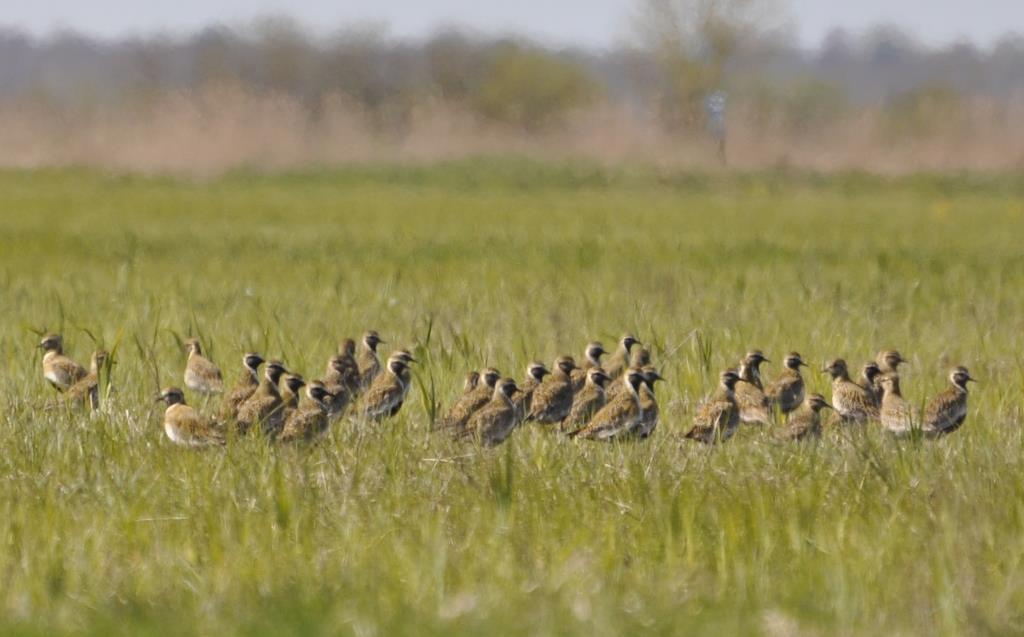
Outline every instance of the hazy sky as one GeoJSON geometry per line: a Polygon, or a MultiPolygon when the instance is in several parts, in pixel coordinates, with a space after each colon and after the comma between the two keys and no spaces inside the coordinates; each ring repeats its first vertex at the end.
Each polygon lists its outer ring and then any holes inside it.
{"type": "MultiPolygon", "coordinates": [[[[212,22],[239,23],[265,13],[287,13],[314,27],[328,31],[344,23],[376,19],[390,24],[390,33],[399,36],[417,36],[427,33],[440,24],[454,23],[490,32],[514,31],[530,34],[546,41],[599,46],[621,40],[630,33],[629,17],[636,0],[176,0],[170,2],[149,0],[0,0],[0,24],[19,27],[41,35],[57,28],[68,28],[105,36],[162,30],[177,32],[193,30],[212,22]]],[[[833,25],[857,31],[880,21],[901,24],[928,43],[943,43],[964,37],[986,45],[1006,31],[1024,32],[1024,0],[775,0],[789,6],[801,43],[814,46],[833,25]]]]}

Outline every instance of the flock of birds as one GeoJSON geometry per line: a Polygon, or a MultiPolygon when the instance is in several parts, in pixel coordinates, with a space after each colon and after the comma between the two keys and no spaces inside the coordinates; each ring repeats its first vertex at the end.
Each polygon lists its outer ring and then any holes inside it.
{"type": "MultiPolygon", "coordinates": [[[[282,362],[250,352],[243,355],[240,379],[226,392],[221,370],[204,355],[199,339],[185,341],[187,356],[183,378],[185,387],[198,395],[221,395],[217,415],[206,415],[188,404],[183,390],[177,387],[164,388],[156,399],[167,404],[162,424],[167,438],[176,444],[194,447],[224,444],[227,436],[257,432],[276,442],[312,441],[326,432],[333,421],[345,417],[364,422],[379,422],[398,414],[412,385],[410,365],[417,362],[407,349],[396,349],[382,364],[376,349],[384,342],[376,331],[365,332],[358,347],[354,339],[345,339],[328,362],[322,379],[307,382],[298,374],[290,373],[282,362]]],[[[501,445],[519,426],[529,422],[577,440],[618,441],[647,439],[657,429],[659,414],[654,385],[663,378],[653,364],[651,354],[636,337],[626,334],[605,363],[601,358],[608,353],[599,341],[587,344],[581,366],[570,356],[560,356],[551,368],[540,362],[530,363],[521,384],[490,367],[467,373],[463,390],[434,428],[488,446],[501,445]]],[[[695,413],[692,427],[684,437],[706,444],[722,443],[733,437],[742,423],[773,426],[780,438],[795,440],[820,437],[823,429],[821,410],[832,409],[834,426],[878,425],[900,437],[917,430],[927,437],[938,437],[956,431],[966,419],[969,382],[975,381],[964,366],[949,371],[950,386],[929,401],[922,418],[901,395],[898,369],[906,360],[896,351],[884,351],[862,367],[859,382],[852,379],[845,359],[832,360],[821,370],[832,377],[832,401],[806,390],[801,368],[808,365],[796,351],[786,355],[781,373],[766,385],[762,380],[760,365],[770,362],[760,350],[750,350],[736,367],[721,371],[717,388],[695,413]]],[[[48,333],[41,341],[43,376],[73,407],[100,409],[100,372],[112,362],[106,350],[95,351],[88,371],[64,354],[62,336],[48,333]]]]}

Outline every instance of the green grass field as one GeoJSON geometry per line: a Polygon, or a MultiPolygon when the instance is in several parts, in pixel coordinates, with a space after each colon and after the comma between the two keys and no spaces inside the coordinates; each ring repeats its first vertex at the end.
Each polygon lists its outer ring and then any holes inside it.
{"type": "MultiPolygon", "coordinates": [[[[1020,429],[1024,382],[1024,187],[1012,179],[911,177],[891,182],[863,175],[695,175],[495,160],[420,167],[364,167],[280,176],[237,174],[204,183],[76,171],[0,172],[0,406],[0,632],[19,634],[598,634],[1018,634],[1024,630],[1024,439],[1020,429]],[[318,376],[340,339],[372,327],[421,358],[412,398],[397,419],[375,428],[339,423],[324,442],[311,449],[277,449],[252,439],[202,453],[175,448],[163,437],[156,385],[180,384],[184,358],[175,336],[198,335],[233,383],[245,348],[276,356],[309,379],[318,376]],[[979,380],[965,427],[941,441],[893,441],[877,431],[854,441],[831,435],[815,445],[784,445],[751,428],[720,449],[698,448],[682,438],[695,408],[723,368],[754,346],[776,359],[795,348],[816,365],[841,354],[857,366],[883,347],[898,347],[909,359],[903,394],[919,405],[944,386],[947,367],[963,362],[979,380]],[[591,338],[611,346],[627,330],[649,343],[667,384],[659,387],[662,423],[651,441],[635,445],[576,444],[524,427],[499,449],[481,451],[429,433],[430,412],[453,399],[467,369],[492,364],[520,380],[527,361],[580,353],[591,338]],[[62,330],[70,354],[84,363],[97,340],[118,345],[112,395],[97,418],[50,408],[55,394],[42,379],[34,329],[62,330]]],[[[826,377],[811,372],[811,384],[828,395],[826,377]]]]}

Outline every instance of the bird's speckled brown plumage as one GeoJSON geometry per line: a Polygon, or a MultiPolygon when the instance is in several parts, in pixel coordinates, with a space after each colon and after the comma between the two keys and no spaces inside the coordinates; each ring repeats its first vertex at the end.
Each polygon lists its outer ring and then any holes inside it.
{"type": "Polygon", "coordinates": [[[158,398],[167,404],[163,420],[163,426],[166,437],[175,444],[188,447],[196,447],[217,446],[225,444],[224,434],[213,422],[186,404],[182,390],[175,387],[170,387],[163,390],[158,398]]]}
{"type": "Polygon", "coordinates": [[[258,424],[263,435],[276,436],[283,425],[283,402],[279,387],[280,378],[288,372],[281,361],[272,360],[267,362],[264,372],[264,376],[256,390],[248,399],[239,406],[236,423],[238,431],[243,434],[251,430],[253,426],[258,424]]]}
{"type": "Polygon", "coordinates": [[[42,364],[44,378],[56,389],[60,392],[64,392],[76,383],[85,378],[88,372],[80,365],[64,354],[62,336],[57,334],[47,334],[40,342],[39,347],[43,349],[44,353],[42,364]]]}
{"type": "Polygon", "coordinates": [[[603,367],[610,378],[614,380],[621,376],[624,370],[628,368],[630,361],[632,348],[637,345],[642,345],[638,339],[631,334],[626,334],[621,337],[617,348],[609,360],[603,367]]]}
{"type": "Polygon", "coordinates": [[[467,437],[473,437],[486,446],[496,446],[505,441],[519,423],[512,397],[519,390],[511,378],[501,379],[497,383],[491,399],[487,404],[472,415],[461,435],[467,437]]]}
{"type": "Polygon", "coordinates": [[[601,367],[600,357],[606,353],[603,346],[600,342],[595,341],[588,344],[585,349],[583,363],[581,367],[575,368],[571,374],[572,383],[574,392],[579,392],[585,384],[587,377],[587,371],[593,368],[601,367]]]}
{"type": "Polygon", "coordinates": [[[221,370],[207,358],[203,354],[199,339],[191,338],[186,341],[187,360],[183,379],[186,387],[194,392],[206,395],[217,394],[223,392],[223,380],[221,370]]]}
{"type": "Polygon", "coordinates": [[[736,403],[734,389],[739,380],[739,376],[735,370],[730,369],[722,372],[719,377],[719,384],[711,398],[699,408],[694,418],[694,426],[684,437],[708,444],[724,442],[730,439],[737,431],[741,422],[738,407],[736,403]]]}
{"type": "Polygon", "coordinates": [[[967,413],[968,394],[967,383],[976,381],[971,376],[966,367],[959,366],[952,369],[949,374],[950,386],[938,394],[926,407],[923,424],[923,430],[928,437],[936,437],[949,434],[959,429],[965,420],[967,413]]]}
{"type": "Polygon", "coordinates": [[[618,382],[625,384],[627,388],[618,394],[615,399],[605,404],[591,419],[587,426],[570,434],[575,439],[609,442],[628,438],[642,420],[643,414],[639,392],[644,380],[644,374],[638,369],[628,369],[618,382]]]}
{"type": "Polygon", "coordinates": [[[363,336],[357,359],[357,363],[360,376],[360,388],[364,390],[370,387],[376,377],[381,371],[381,365],[377,353],[377,346],[385,343],[376,330],[369,330],[363,336]]]}
{"type": "Polygon", "coordinates": [[[883,391],[883,396],[880,411],[880,420],[884,428],[893,433],[900,436],[910,433],[915,421],[915,414],[909,403],[902,397],[898,375],[890,373],[882,376],[880,381],[883,391]]]}
{"type": "Polygon", "coordinates": [[[449,430],[456,435],[462,434],[469,419],[474,413],[488,403],[491,399],[496,385],[501,376],[499,370],[492,368],[486,368],[481,371],[477,387],[468,393],[461,395],[437,424],[437,429],[449,430]]]}
{"type": "Polygon", "coordinates": [[[653,366],[648,365],[640,369],[644,377],[644,382],[639,391],[640,406],[642,411],[640,420],[630,434],[640,439],[645,439],[652,435],[658,424],[660,411],[655,394],[655,382],[665,380],[653,366]]]}
{"type": "Polygon", "coordinates": [[[805,395],[805,387],[804,380],[800,372],[800,366],[807,366],[798,352],[792,352],[786,356],[784,363],[785,368],[779,376],[766,387],[765,392],[772,404],[777,406],[784,415],[796,409],[803,403],[805,395]]]}
{"type": "Polygon", "coordinates": [[[254,394],[259,385],[259,368],[265,360],[258,354],[250,352],[243,355],[242,360],[242,373],[236,385],[227,393],[222,395],[219,413],[219,417],[222,422],[233,422],[237,420],[239,407],[254,394]]]}
{"type": "Polygon", "coordinates": [[[829,373],[832,379],[832,401],[831,406],[839,417],[840,422],[848,424],[862,424],[872,420],[877,420],[879,416],[878,407],[870,390],[854,382],[850,378],[848,368],[844,359],[836,359],[829,362],[822,371],[829,373]]]}
{"type": "Polygon", "coordinates": [[[361,398],[356,407],[358,417],[363,421],[380,422],[396,414],[406,396],[410,379],[408,372],[408,365],[402,357],[391,356],[388,361],[384,372],[378,375],[371,386],[361,398]]]}
{"type": "Polygon", "coordinates": [[[561,426],[562,431],[569,432],[575,431],[585,426],[590,420],[606,403],[605,392],[605,384],[609,379],[606,373],[599,367],[591,367],[586,373],[586,382],[583,388],[575,393],[570,411],[567,417],[562,421],[561,426]]]}
{"type": "Polygon", "coordinates": [[[306,387],[306,395],[299,403],[298,408],[291,413],[287,419],[278,440],[285,443],[302,441],[307,442],[312,441],[327,431],[329,423],[328,411],[330,395],[324,383],[320,381],[312,381],[306,387]]]}
{"type": "Polygon", "coordinates": [[[739,369],[740,380],[735,387],[735,399],[740,412],[741,421],[747,423],[770,424],[770,401],[764,391],[760,370],[760,365],[765,362],[770,362],[761,351],[756,349],[748,352],[741,362],[739,369]]]}
{"type": "Polygon", "coordinates": [[[574,359],[569,356],[562,356],[555,361],[551,376],[537,387],[534,391],[528,419],[543,424],[554,424],[559,423],[569,415],[573,401],[571,374],[576,367],[574,359]]]}
{"type": "Polygon", "coordinates": [[[91,358],[90,371],[84,378],[68,388],[65,396],[71,405],[80,409],[88,403],[92,411],[98,411],[100,407],[99,382],[99,375],[109,359],[109,353],[105,350],[95,350],[91,358]]]}
{"type": "Polygon", "coordinates": [[[820,411],[825,408],[832,408],[821,394],[813,393],[808,395],[799,408],[790,413],[787,423],[779,432],[779,438],[796,441],[820,438],[822,430],[820,411]]]}

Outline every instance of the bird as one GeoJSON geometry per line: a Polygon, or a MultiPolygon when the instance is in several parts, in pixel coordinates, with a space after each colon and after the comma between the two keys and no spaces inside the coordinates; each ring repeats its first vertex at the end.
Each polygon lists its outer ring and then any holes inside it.
{"type": "Polygon", "coordinates": [[[543,378],[551,373],[543,362],[533,361],[527,367],[527,374],[526,378],[522,383],[518,384],[518,390],[513,397],[513,401],[516,411],[517,419],[522,422],[529,413],[532,406],[532,399],[534,392],[539,385],[543,382],[543,378]]]}
{"type": "Polygon", "coordinates": [[[760,372],[760,364],[771,361],[766,358],[761,350],[754,349],[749,351],[742,360],[739,367],[740,380],[735,387],[735,397],[740,413],[741,422],[748,423],[770,424],[770,400],[765,394],[760,372]]]}
{"type": "Polygon", "coordinates": [[[411,381],[408,371],[408,364],[405,357],[392,355],[386,362],[385,371],[377,375],[372,384],[360,399],[357,409],[357,417],[363,421],[379,422],[396,414],[401,406],[411,381]]]}
{"type": "Polygon", "coordinates": [[[876,358],[876,362],[880,370],[884,374],[898,374],[898,369],[899,365],[908,362],[897,350],[884,350],[879,352],[876,358]]]}
{"type": "Polygon", "coordinates": [[[354,339],[348,338],[340,344],[338,353],[330,358],[322,380],[330,393],[337,397],[339,390],[344,390],[349,397],[356,395],[360,387],[360,375],[359,366],[355,358],[356,346],[354,339]]]}
{"type": "Polygon", "coordinates": [[[222,395],[219,416],[220,422],[231,422],[237,419],[239,407],[253,395],[259,385],[259,368],[264,362],[263,356],[252,352],[247,352],[242,356],[243,371],[238,383],[226,394],[222,395]]]}
{"type": "Polygon", "coordinates": [[[362,342],[362,347],[358,354],[357,361],[358,369],[360,376],[360,389],[364,390],[370,387],[374,380],[381,370],[381,365],[376,351],[378,344],[385,344],[386,342],[382,341],[377,331],[373,330],[369,330],[363,335],[362,342]]]}
{"type": "Polygon", "coordinates": [[[537,387],[534,391],[530,411],[526,419],[543,424],[558,424],[568,416],[573,404],[573,396],[571,374],[576,367],[574,359],[570,356],[562,356],[555,360],[551,377],[537,387]]]}
{"type": "Polygon", "coordinates": [[[740,379],[736,370],[728,369],[719,374],[719,385],[710,399],[699,408],[694,418],[694,427],[686,433],[684,437],[706,444],[723,443],[730,439],[737,431],[741,422],[738,407],[735,400],[735,387],[740,379]]]}
{"type": "Polygon", "coordinates": [[[468,394],[476,388],[479,382],[480,378],[479,372],[475,370],[470,370],[465,377],[463,387],[463,395],[468,394]]]}
{"type": "Polygon", "coordinates": [[[817,439],[821,437],[822,427],[820,410],[832,407],[820,393],[810,393],[796,410],[791,412],[784,428],[780,430],[779,437],[786,440],[799,441],[811,438],[817,439]]]}
{"type": "Polygon", "coordinates": [[[61,335],[52,333],[44,336],[38,345],[44,352],[42,364],[44,378],[58,391],[63,393],[76,383],[86,377],[88,372],[81,366],[63,353],[63,339],[61,335]]]}
{"type": "Polygon", "coordinates": [[[641,369],[645,367],[650,366],[652,362],[652,358],[650,350],[645,347],[640,347],[632,351],[630,359],[630,367],[641,369]]]}
{"type": "Polygon", "coordinates": [[[513,379],[505,378],[497,382],[491,400],[471,416],[464,430],[460,435],[464,437],[474,437],[485,446],[491,447],[496,446],[505,441],[519,423],[513,398],[518,389],[513,379]]]}
{"type": "Polygon", "coordinates": [[[290,373],[282,375],[279,391],[281,395],[283,413],[282,420],[286,422],[288,418],[298,407],[302,388],[306,386],[306,382],[301,375],[290,373]]]}
{"type": "Polygon", "coordinates": [[[804,400],[805,386],[803,378],[800,372],[800,367],[807,365],[803,360],[800,354],[796,352],[791,352],[786,357],[784,361],[785,368],[777,378],[765,388],[765,393],[773,405],[777,405],[784,415],[789,413],[799,407],[804,400]]]}
{"type": "Polygon", "coordinates": [[[629,365],[631,350],[635,345],[642,345],[636,337],[630,334],[625,334],[621,338],[617,349],[604,367],[607,374],[612,380],[617,379],[629,365]]]}
{"type": "Polygon", "coordinates": [[[587,377],[587,373],[590,369],[601,367],[600,357],[606,352],[600,342],[595,341],[588,344],[584,353],[584,361],[582,366],[574,370],[571,375],[574,393],[580,391],[586,383],[587,377]]]}
{"type": "Polygon", "coordinates": [[[879,416],[878,406],[870,389],[853,382],[850,378],[846,360],[839,358],[831,361],[823,368],[823,372],[830,374],[832,381],[832,407],[843,423],[850,423],[863,424],[870,420],[876,420],[879,416]]]}
{"type": "MultiPolygon", "coordinates": [[[[642,369],[651,364],[651,356],[650,351],[646,348],[641,346],[631,351],[629,368],[642,369]]],[[[614,400],[618,394],[626,390],[626,384],[615,382],[606,385],[606,401],[614,400]]]]}
{"type": "Polygon", "coordinates": [[[898,374],[888,373],[882,376],[880,382],[883,392],[883,396],[880,409],[880,420],[884,428],[890,432],[899,436],[908,434],[913,427],[915,415],[911,406],[902,396],[900,387],[898,374]]]}
{"type": "Polygon", "coordinates": [[[256,424],[260,424],[260,430],[263,434],[273,437],[277,435],[283,425],[283,402],[279,387],[280,378],[288,371],[280,360],[269,360],[264,370],[264,377],[255,391],[248,399],[239,406],[237,418],[237,428],[240,433],[246,433],[256,424]]]}
{"type": "Polygon", "coordinates": [[[607,403],[593,416],[585,427],[569,434],[569,438],[609,442],[626,439],[642,420],[643,413],[639,391],[645,380],[644,373],[637,369],[628,369],[618,381],[626,385],[626,389],[618,394],[615,399],[607,403]]]}
{"type": "Polygon", "coordinates": [[[223,389],[223,380],[221,370],[207,358],[203,354],[199,339],[190,337],[185,343],[187,353],[187,360],[184,373],[184,383],[187,388],[196,393],[208,395],[221,393],[223,389]]]}
{"type": "Polygon", "coordinates": [[[169,387],[162,390],[156,401],[164,401],[167,405],[163,421],[164,432],[169,440],[178,445],[190,447],[202,447],[226,444],[223,432],[211,421],[186,403],[183,391],[176,387],[169,387]]]}
{"type": "Polygon", "coordinates": [[[640,405],[642,412],[641,418],[631,433],[640,439],[647,439],[657,427],[660,411],[656,400],[654,386],[656,382],[665,380],[653,366],[648,365],[640,368],[645,381],[639,391],[640,405]]]}
{"type": "Polygon", "coordinates": [[[393,352],[389,357],[389,361],[392,359],[399,359],[403,361],[406,366],[402,374],[403,389],[400,399],[392,408],[389,417],[395,416],[401,408],[405,400],[412,385],[411,378],[411,371],[408,366],[412,363],[418,362],[407,349],[400,349],[393,352]]]}
{"type": "Polygon", "coordinates": [[[446,414],[441,418],[436,429],[450,429],[457,435],[462,432],[473,413],[484,406],[493,396],[494,389],[501,375],[497,369],[491,368],[485,368],[479,372],[479,382],[476,388],[469,392],[464,394],[451,406],[446,414]]]}
{"type": "Polygon", "coordinates": [[[98,411],[100,406],[99,385],[99,374],[109,358],[109,353],[105,350],[99,349],[94,352],[91,358],[90,369],[88,374],[69,388],[65,394],[66,399],[76,408],[81,408],[85,406],[87,399],[92,411],[98,411]]]}
{"type": "Polygon", "coordinates": [[[949,373],[950,386],[941,392],[929,402],[925,410],[922,429],[927,437],[937,437],[951,433],[960,428],[964,421],[967,413],[968,392],[967,383],[972,382],[977,382],[970,374],[966,367],[956,366],[949,373]]]}
{"type": "Polygon", "coordinates": [[[869,361],[862,366],[861,379],[861,385],[868,390],[874,403],[876,408],[880,406],[882,397],[882,389],[879,383],[882,373],[877,363],[873,361],[869,361]]]}
{"type": "Polygon", "coordinates": [[[586,373],[586,381],[583,388],[574,395],[570,411],[560,425],[561,430],[565,432],[575,431],[584,427],[590,420],[606,403],[605,390],[605,383],[610,379],[601,367],[591,367],[586,373]]]}
{"type": "Polygon", "coordinates": [[[307,442],[311,441],[325,433],[329,425],[330,394],[326,386],[322,381],[314,380],[306,385],[306,397],[300,401],[298,407],[289,415],[277,440],[284,443],[303,441],[307,442]]]}

